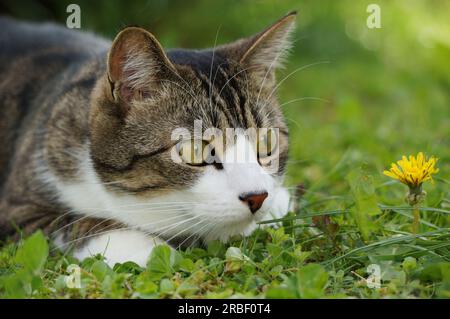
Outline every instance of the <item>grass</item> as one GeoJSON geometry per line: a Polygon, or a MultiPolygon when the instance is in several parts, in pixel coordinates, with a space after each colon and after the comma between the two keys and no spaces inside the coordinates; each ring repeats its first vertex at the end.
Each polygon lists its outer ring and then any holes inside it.
{"type": "MultiPolygon", "coordinates": [[[[5,297],[64,298],[222,298],[235,297],[252,298],[256,297],[279,298],[450,298],[450,234],[448,226],[450,210],[423,206],[420,234],[411,234],[411,206],[392,206],[375,204],[376,215],[362,214],[367,221],[361,223],[352,211],[358,199],[351,197],[322,196],[320,200],[309,201],[308,191],[299,201],[299,209],[285,218],[269,222],[279,226],[259,228],[252,236],[235,240],[227,244],[214,242],[204,248],[192,248],[180,252],[163,245],[154,249],[146,268],[142,268],[131,262],[117,264],[111,270],[100,255],[81,261],[57,251],[49,254],[50,248],[44,235],[39,232],[23,240],[21,244],[10,243],[3,246],[0,253],[0,293],[5,297]],[[68,288],[67,282],[74,273],[70,268],[74,264],[79,266],[80,288],[68,288]],[[372,274],[373,265],[379,268],[380,288],[371,288],[366,279],[372,274]],[[337,204],[343,209],[326,209],[337,204]],[[366,239],[363,235],[369,229],[366,239]]],[[[370,180],[361,170],[358,182],[370,180]]],[[[380,187],[387,188],[398,186],[390,183],[380,187]]],[[[370,183],[362,186],[370,189],[370,183]]]]}
{"type": "MultiPolygon", "coordinates": [[[[280,72],[278,80],[283,81],[278,93],[290,128],[291,142],[287,182],[296,198],[296,208],[285,218],[263,226],[248,238],[238,238],[227,244],[215,242],[207,247],[176,251],[162,245],[154,250],[146,269],[129,262],[109,269],[100,256],[80,261],[51,249],[45,237],[38,233],[19,243],[6,242],[0,245],[0,297],[64,298],[217,298],[240,297],[295,298],[450,298],[450,116],[449,77],[450,28],[445,15],[449,8],[443,1],[427,7],[421,1],[379,1],[383,14],[383,29],[369,31],[365,26],[365,4],[356,5],[349,1],[328,1],[324,4],[287,2],[260,1],[256,7],[246,2],[238,2],[228,10],[228,2],[195,1],[186,15],[181,2],[170,2],[166,14],[172,18],[155,23],[154,30],[165,45],[206,46],[213,44],[217,29],[207,29],[188,22],[201,18],[206,25],[224,24],[219,43],[254,32],[294,7],[300,10],[300,16],[296,44],[286,69],[280,72]],[[382,171],[402,155],[415,154],[419,151],[438,157],[440,170],[434,182],[425,184],[427,195],[421,209],[420,226],[417,235],[412,232],[413,211],[404,202],[406,187],[382,175],[382,171]],[[67,287],[68,266],[72,264],[80,265],[81,289],[67,287]],[[381,278],[380,288],[370,288],[366,280],[379,274],[381,278]],[[294,194],[300,182],[305,186],[305,194],[294,194]],[[180,33],[176,31],[188,25],[192,31],[180,33]],[[302,70],[290,75],[297,67],[302,70]]],[[[105,19],[94,19],[87,2],[81,4],[92,29],[107,33],[119,25],[105,19]]],[[[104,2],[104,17],[114,17],[107,10],[114,10],[104,2]]],[[[134,4],[124,13],[124,17],[133,16],[134,4]]],[[[145,26],[143,14],[136,14],[145,26]]],[[[164,12],[163,7],[157,7],[154,12],[164,12]]]]}

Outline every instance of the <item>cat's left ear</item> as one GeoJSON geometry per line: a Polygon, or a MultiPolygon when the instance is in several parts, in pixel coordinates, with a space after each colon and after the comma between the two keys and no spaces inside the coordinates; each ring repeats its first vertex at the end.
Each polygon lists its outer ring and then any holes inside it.
{"type": "Polygon", "coordinates": [[[288,14],[261,32],[253,36],[236,42],[223,47],[228,57],[238,62],[254,76],[256,80],[264,82],[269,85],[274,83],[275,70],[281,67],[285,57],[292,45],[291,36],[295,27],[296,13],[295,11],[288,14]]]}
{"type": "Polygon", "coordinates": [[[166,55],[162,47],[155,37],[149,32],[141,28],[135,27],[127,27],[118,34],[113,42],[112,46],[108,55],[108,79],[111,86],[113,98],[123,104],[125,109],[131,100],[150,94],[152,90],[155,91],[159,82],[169,74],[176,73],[175,68],[166,55]]]}

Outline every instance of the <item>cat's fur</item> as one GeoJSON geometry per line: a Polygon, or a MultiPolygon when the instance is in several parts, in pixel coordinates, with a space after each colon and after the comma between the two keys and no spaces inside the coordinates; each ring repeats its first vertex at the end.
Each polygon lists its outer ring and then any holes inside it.
{"type": "MultiPolygon", "coordinates": [[[[82,258],[92,254],[103,253],[110,264],[131,260],[144,265],[153,245],[163,241],[177,244],[188,244],[215,239],[227,240],[232,235],[250,233],[263,218],[284,215],[288,209],[288,193],[281,185],[287,154],[287,128],[274,93],[275,86],[274,73],[290,43],[288,37],[293,28],[295,14],[291,13],[255,36],[209,50],[163,50],[154,36],[142,29],[134,27],[123,29],[112,44],[104,39],[51,24],[35,24],[19,22],[9,18],[0,18],[0,237],[14,236],[19,228],[27,233],[41,229],[54,238],[56,245],[62,248],[75,247],[75,256],[82,258]],[[171,133],[177,126],[193,130],[194,120],[202,119],[203,127],[229,128],[270,127],[279,128],[279,170],[274,174],[267,174],[254,155],[248,163],[197,166],[175,163],[170,159],[171,133]],[[265,191],[269,195],[255,215],[239,197],[243,193],[265,191]]],[[[227,143],[226,152],[239,151],[250,142],[241,136],[233,143],[227,143]]]]}

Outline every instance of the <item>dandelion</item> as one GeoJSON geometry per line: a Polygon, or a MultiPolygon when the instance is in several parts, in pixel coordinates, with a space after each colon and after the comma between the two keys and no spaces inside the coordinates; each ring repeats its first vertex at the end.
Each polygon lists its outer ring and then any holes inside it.
{"type": "Polygon", "coordinates": [[[409,159],[405,156],[395,164],[396,163],[392,163],[389,171],[384,170],[384,175],[391,177],[398,180],[406,185],[411,189],[417,190],[421,187],[422,183],[428,180],[432,180],[432,175],[440,171],[435,166],[437,162],[437,159],[433,157],[427,160],[422,152],[418,152],[417,158],[410,154],[409,159]]]}
{"type": "Polygon", "coordinates": [[[428,160],[421,151],[416,156],[410,155],[409,158],[403,156],[401,160],[397,161],[397,164],[392,163],[390,169],[383,172],[385,175],[398,180],[409,187],[409,191],[406,196],[407,203],[414,208],[413,211],[414,215],[413,224],[413,233],[417,232],[420,217],[419,208],[419,204],[424,200],[426,193],[422,188],[422,184],[428,180],[432,181],[432,175],[437,173],[439,169],[435,167],[438,159],[432,156],[428,160]]]}

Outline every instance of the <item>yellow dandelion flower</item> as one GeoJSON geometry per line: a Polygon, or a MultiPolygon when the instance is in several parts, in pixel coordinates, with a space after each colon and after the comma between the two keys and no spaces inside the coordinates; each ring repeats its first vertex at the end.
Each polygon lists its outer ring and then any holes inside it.
{"type": "Polygon", "coordinates": [[[409,187],[411,189],[420,189],[422,183],[428,180],[432,180],[432,175],[437,173],[439,169],[435,167],[438,159],[432,156],[428,159],[426,159],[423,153],[419,152],[415,158],[412,154],[408,158],[403,155],[401,160],[397,161],[398,164],[392,163],[390,169],[383,172],[385,175],[398,180],[409,187]]]}
{"type": "Polygon", "coordinates": [[[420,230],[420,203],[424,201],[426,193],[422,188],[423,181],[432,180],[432,175],[438,173],[439,169],[435,167],[438,160],[432,156],[428,159],[426,159],[422,152],[418,152],[417,157],[410,155],[409,158],[403,155],[401,160],[397,161],[397,164],[392,163],[390,169],[383,172],[385,175],[398,180],[409,187],[409,191],[406,195],[405,200],[413,209],[413,213],[412,232],[415,234],[420,230]]]}

